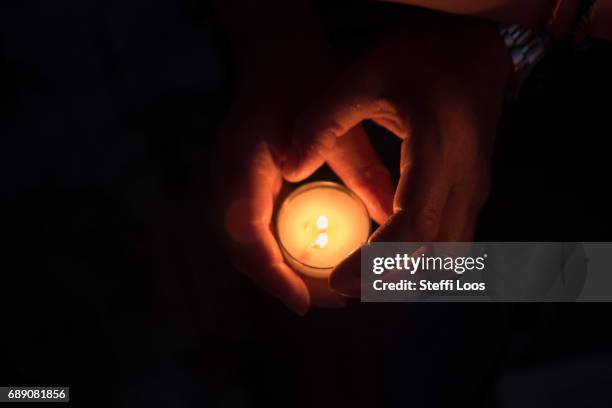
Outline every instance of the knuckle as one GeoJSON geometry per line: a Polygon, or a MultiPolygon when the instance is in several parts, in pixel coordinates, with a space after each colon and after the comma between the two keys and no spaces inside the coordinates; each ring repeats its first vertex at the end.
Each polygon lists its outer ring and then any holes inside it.
{"type": "Polygon", "coordinates": [[[373,105],[377,114],[386,114],[392,116],[397,114],[397,110],[394,103],[392,102],[390,98],[381,95],[375,98],[373,105]]]}
{"type": "Polygon", "coordinates": [[[337,119],[332,119],[327,125],[318,132],[320,138],[335,138],[342,135],[344,128],[341,122],[337,119]]]}
{"type": "Polygon", "coordinates": [[[323,156],[334,148],[336,141],[335,134],[330,133],[326,133],[321,135],[314,140],[309,149],[311,151],[319,154],[323,156]]]}

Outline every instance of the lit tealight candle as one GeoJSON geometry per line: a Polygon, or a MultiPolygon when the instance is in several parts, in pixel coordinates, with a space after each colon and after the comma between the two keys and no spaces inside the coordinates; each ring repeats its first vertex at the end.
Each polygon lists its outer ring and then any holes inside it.
{"type": "Polygon", "coordinates": [[[336,265],[367,241],[370,230],[370,220],[365,206],[357,196],[339,184],[330,182],[315,182],[304,185],[292,192],[282,204],[278,213],[276,223],[278,240],[287,262],[296,270],[306,275],[319,278],[327,277],[336,265]]]}

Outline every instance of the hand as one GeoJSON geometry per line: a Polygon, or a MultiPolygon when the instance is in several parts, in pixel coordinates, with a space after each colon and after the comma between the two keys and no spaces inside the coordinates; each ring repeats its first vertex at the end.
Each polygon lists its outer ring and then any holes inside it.
{"type": "MultiPolygon", "coordinates": [[[[307,278],[295,272],[285,263],[272,231],[271,226],[274,204],[283,183],[280,165],[291,130],[298,111],[313,91],[323,88],[335,70],[331,64],[320,60],[322,53],[291,55],[283,53],[270,60],[268,69],[260,69],[258,74],[247,78],[240,90],[233,108],[220,135],[221,146],[216,156],[218,161],[214,171],[215,181],[220,183],[214,190],[220,193],[220,208],[232,249],[234,263],[240,270],[298,314],[304,315],[311,305],[337,307],[344,304],[344,298],[330,291],[328,281],[307,278]]],[[[338,143],[329,153],[329,163],[348,186],[361,196],[373,217],[381,223],[391,214],[393,187],[388,171],[380,162],[363,131],[357,127],[352,133],[349,143],[338,143]]]]}
{"type": "MultiPolygon", "coordinates": [[[[393,214],[371,237],[371,241],[427,242],[434,241],[471,241],[479,210],[485,202],[489,188],[489,167],[495,133],[510,67],[509,57],[493,26],[486,23],[460,17],[428,16],[407,31],[388,40],[353,66],[327,96],[298,120],[294,152],[285,164],[283,171],[288,179],[297,180],[305,178],[324,162],[338,144],[344,144],[350,129],[368,118],[402,138],[400,178],[394,197],[393,214]]],[[[360,253],[356,252],[335,269],[331,278],[331,287],[344,295],[360,296],[359,268],[360,253]]]]}

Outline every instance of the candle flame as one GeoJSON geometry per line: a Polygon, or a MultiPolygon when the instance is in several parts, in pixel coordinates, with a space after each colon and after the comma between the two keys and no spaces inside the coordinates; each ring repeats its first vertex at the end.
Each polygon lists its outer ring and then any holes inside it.
{"type": "Polygon", "coordinates": [[[318,235],[315,241],[316,246],[317,246],[320,248],[325,248],[328,243],[329,238],[328,237],[327,233],[325,233],[323,232],[318,235]]]}
{"type": "Polygon", "coordinates": [[[326,216],[322,215],[318,217],[316,223],[318,229],[320,230],[324,230],[328,228],[328,219],[326,216]]]}

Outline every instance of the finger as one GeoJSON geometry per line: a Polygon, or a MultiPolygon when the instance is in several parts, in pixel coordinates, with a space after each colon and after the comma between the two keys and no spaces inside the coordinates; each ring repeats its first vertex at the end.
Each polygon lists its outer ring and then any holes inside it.
{"type": "Polygon", "coordinates": [[[361,281],[360,277],[361,259],[361,248],[353,253],[337,266],[331,274],[329,283],[330,289],[344,296],[349,297],[357,298],[361,296],[361,281]]]}
{"type": "MultiPolygon", "coordinates": [[[[446,204],[450,189],[448,179],[444,172],[436,165],[437,161],[430,159],[436,155],[435,146],[426,146],[414,152],[408,138],[402,144],[402,149],[400,179],[395,197],[394,208],[394,214],[374,232],[369,241],[374,242],[413,242],[417,243],[434,241],[438,234],[441,218],[446,204]],[[417,153],[418,160],[413,165],[413,153],[417,153]]],[[[335,291],[350,296],[359,296],[361,287],[360,274],[360,250],[353,254],[333,271],[330,281],[331,288],[335,291]]],[[[423,139],[432,134],[422,134],[423,139]]]]}
{"type": "Polygon", "coordinates": [[[234,245],[235,255],[234,262],[240,270],[271,294],[279,299],[295,312],[301,315],[306,313],[310,305],[310,298],[308,290],[301,277],[285,264],[280,250],[270,228],[273,210],[274,198],[278,193],[282,184],[280,172],[271,155],[267,144],[262,143],[246,156],[249,157],[245,171],[246,177],[245,185],[240,190],[240,196],[231,203],[226,213],[226,229],[234,245]]]}
{"type": "MultiPolygon", "coordinates": [[[[330,289],[344,296],[357,298],[361,296],[362,283],[361,280],[361,254],[363,247],[354,252],[337,266],[332,272],[330,279],[330,289]]],[[[427,247],[418,245],[406,245],[405,250],[411,257],[418,257],[422,253],[427,252],[427,247]]],[[[396,274],[391,273],[384,276],[386,281],[392,280],[396,274]]]]}
{"type": "MultiPolygon", "coordinates": [[[[479,197],[479,184],[474,180],[473,182],[460,185],[456,185],[452,187],[443,213],[439,231],[436,241],[443,242],[447,244],[435,247],[436,256],[457,258],[466,256],[471,252],[475,228],[481,200],[479,197]]],[[[449,277],[457,276],[451,272],[447,272],[449,277]]]]}
{"type": "Polygon", "coordinates": [[[452,188],[440,228],[439,240],[449,242],[467,242],[473,240],[479,212],[484,205],[488,197],[490,189],[489,170],[483,167],[482,169],[473,171],[461,181],[455,184],[452,188]]]}
{"type": "Polygon", "coordinates": [[[303,280],[284,262],[273,235],[268,229],[258,228],[258,236],[256,242],[236,248],[239,254],[233,260],[238,269],[271,295],[277,298],[298,315],[304,316],[310,307],[310,294],[303,280]]]}
{"type": "Polygon", "coordinates": [[[347,97],[340,93],[338,97],[333,96],[320,104],[316,109],[306,113],[299,119],[293,137],[293,146],[283,167],[283,174],[288,181],[300,181],[312,174],[317,168],[321,166],[336,145],[337,138],[344,135],[351,129],[364,120],[372,117],[374,113],[373,101],[366,96],[354,95],[347,97]]]}
{"type": "MultiPolygon", "coordinates": [[[[441,219],[448,197],[450,189],[449,177],[437,158],[441,157],[434,143],[425,143],[423,147],[411,145],[410,139],[405,139],[402,145],[400,178],[394,199],[394,214],[373,235],[369,241],[376,242],[430,242],[436,239],[439,231],[441,219]]],[[[423,140],[435,140],[435,134],[422,134],[418,137],[423,140]]]]}
{"type": "Polygon", "coordinates": [[[392,213],[394,186],[388,169],[383,165],[371,144],[366,133],[361,126],[357,126],[349,132],[347,136],[339,138],[334,149],[327,156],[327,161],[332,170],[339,176],[349,189],[356,193],[363,201],[370,215],[377,223],[382,224],[392,213]]]}
{"type": "Polygon", "coordinates": [[[444,242],[470,242],[473,238],[475,227],[480,206],[476,203],[480,200],[476,197],[476,192],[474,186],[454,186],[451,191],[442,217],[441,224],[437,240],[444,242]]]}
{"type": "Polygon", "coordinates": [[[373,119],[400,137],[404,137],[407,133],[405,122],[397,113],[392,102],[380,97],[380,90],[381,84],[375,80],[369,80],[367,75],[362,75],[358,64],[353,73],[350,73],[330,91],[327,97],[319,101],[298,119],[296,129],[293,136],[293,147],[283,167],[283,174],[288,181],[300,181],[312,174],[327,158],[327,154],[336,146],[337,138],[344,135],[361,122],[368,119],[373,119]]]}

